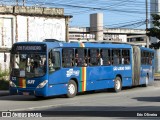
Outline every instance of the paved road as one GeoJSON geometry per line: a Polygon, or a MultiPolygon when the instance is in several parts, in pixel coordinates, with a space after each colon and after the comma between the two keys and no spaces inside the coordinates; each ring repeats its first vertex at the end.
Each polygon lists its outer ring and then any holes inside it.
{"type": "Polygon", "coordinates": [[[77,95],[76,97],[72,98],[66,98],[63,96],[54,97],[43,99],[38,99],[33,96],[17,96],[19,95],[11,96],[1,96],[0,99],[0,111],[9,111],[7,110],[14,111],[83,111],[127,111],[156,111],[160,111],[160,87],[150,86],[146,88],[144,87],[137,87],[124,89],[123,91],[119,93],[115,93],[106,91],[98,91],[95,93],[91,92],[91,93],[77,95]]]}

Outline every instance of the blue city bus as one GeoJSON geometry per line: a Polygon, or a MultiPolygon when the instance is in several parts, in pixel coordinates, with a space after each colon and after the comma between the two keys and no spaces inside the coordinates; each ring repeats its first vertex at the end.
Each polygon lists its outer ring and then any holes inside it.
{"type": "Polygon", "coordinates": [[[139,46],[128,44],[123,43],[91,42],[69,42],[71,43],[63,42],[54,42],[45,40],[47,41],[41,42],[20,42],[13,44],[11,51],[10,70],[10,95],[34,95],[37,97],[45,97],[59,95],[65,95],[68,97],[74,97],[78,93],[89,91],[104,89],[110,88],[116,92],[121,92],[122,87],[133,86],[139,86],[137,85],[147,86],[154,81],[154,50],[147,48],[139,46]]]}

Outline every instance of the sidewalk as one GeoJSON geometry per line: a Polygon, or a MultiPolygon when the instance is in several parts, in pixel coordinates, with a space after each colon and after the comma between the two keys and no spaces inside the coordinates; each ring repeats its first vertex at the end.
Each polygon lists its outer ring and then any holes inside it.
{"type": "Polygon", "coordinates": [[[160,87],[160,79],[159,81],[158,79],[154,81],[152,85],[156,87],[160,87]]]}
{"type": "Polygon", "coordinates": [[[3,96],[8,96],[9,95],[9,91],[7,90],[0,90],[0,97],[3,96]]]}

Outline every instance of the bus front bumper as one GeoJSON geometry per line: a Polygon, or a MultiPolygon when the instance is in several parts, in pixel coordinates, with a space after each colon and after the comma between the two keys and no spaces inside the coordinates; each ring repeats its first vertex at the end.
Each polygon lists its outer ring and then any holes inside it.
{"type": "Polygon", "coordinates": [[[33,96],[31,95],[36,96],[41,96],[45,97],[46,95],[46,93],[44,89],[36,89],[34,88],[30,89],[32,88],[26,89],[28,88],[22,88],[10,87],[9,92],[10,90],[10,95],[20,95],[31,96],[29,95],[33,96]]]}

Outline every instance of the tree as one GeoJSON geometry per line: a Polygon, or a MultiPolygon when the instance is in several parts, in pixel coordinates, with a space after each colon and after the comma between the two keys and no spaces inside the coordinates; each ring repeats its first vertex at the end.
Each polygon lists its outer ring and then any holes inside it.
{"type": "MultiPolygon", "coordinates": [[[[153,21],[152,22],[154,26],[153,28],[149,28],[147,31],[147,36],[155,37],[160,40],[160,19],[160,15],[156,14],[152,14],[153,21]]],[[[160,45],[160,41],[159,42],[153,43],[149,46],[152,48],[159,49],[160,45]]]]}
{"type": "MultiPolygon", "coordinates": [[[[155,27],[147,29],[147,36],[155,37],[160,40],[160,15],[156,14],[152,14],[153,21],[152,22],[154,26],[155,27]]],[[[153,48],[158,49],[160,46],[160,42],[155,42],[157,43],[153,43],[149,46],[152,48],[155,47],[153,48]]]]}
{"type": "Polygon", "coordinates": [[[155,37],[159,39],[160,39],[160,15],[154,14],[152,14],[153,21],[152,22],[154,26],[153,28],[150,28],[146,31],[148,31],[147,34],[148,36],[155,37]]]}

